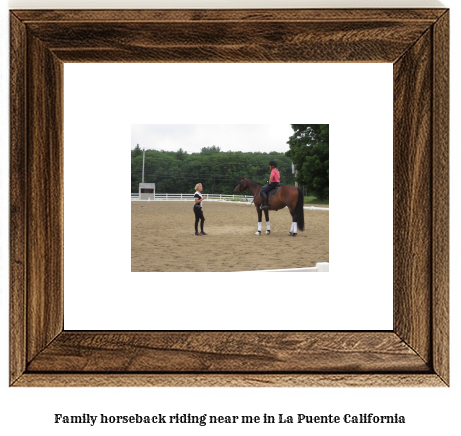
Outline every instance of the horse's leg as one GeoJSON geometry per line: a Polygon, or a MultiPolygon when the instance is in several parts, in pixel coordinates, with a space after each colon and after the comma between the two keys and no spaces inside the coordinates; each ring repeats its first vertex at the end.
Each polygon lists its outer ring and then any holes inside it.
{"type": "Polygon", "coordinates": [[[262,210],[258,207],[256,205],[256,208],[258,216],[258,231],[254,234],[260,236],[261,235],[262,221],[262,210]]]}
{"type": "Polygon", "coordinates": [[[271,230],[270,227],[269,214],[268,210],[264,210],[266,222],[266,235],[269,235],[271,230]]]}
{"type": "Polygon", "coordinates": [[[290,210],[290,214],[292,215],[292,223],[290,231],[290,236],[296,236],[297,234],[297,217],[296,208],[292,208],[294,209],[290,210]]]}

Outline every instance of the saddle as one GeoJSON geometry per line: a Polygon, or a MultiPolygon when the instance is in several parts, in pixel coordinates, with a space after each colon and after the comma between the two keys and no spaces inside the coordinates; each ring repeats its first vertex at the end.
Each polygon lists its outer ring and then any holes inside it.
{"type": "MultiPolygon", "coordinates": [[[[281,185],[279,182],[273,189],[266,193],[268,199],[272,196],[276,195],[278,191],[281,186],[281,185]]],[[[261,195],[259,191],[259,195],[261,198],[261,195]]]]}

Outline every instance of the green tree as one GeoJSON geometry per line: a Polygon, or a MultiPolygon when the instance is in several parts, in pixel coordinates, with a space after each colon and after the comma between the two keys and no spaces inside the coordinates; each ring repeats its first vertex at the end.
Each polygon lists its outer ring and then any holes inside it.
{"type": "Polygon", "coordinates": [[[219,149],[221,148],[214,145],[210,147],[202,147],[201,149],[201,153],[209,154],[212,153],[218,153],[222,150],[219,149]]]}
{"type": "MultiPolygon", "coordinates": [[[[249,152],[233,151],[223,152],[216,146],[203,147],[199,153],[188,153],[181,148],[175,152],[160,150],[146,150],[145,157],[145,183],[156,183],[156,190],[160,193],[193,193],[197,182],[203,183],[206,193],[212,193],[232,194],[242,175],[264,184],[269,178],[269,169],[268,164],[271,159],[276,160],[282,177],[282,185],[294,184],[294,177],[291,170],[291,159],[279,152],[249,152]]],[[[131,192],[137,192],[142,178],[142,163],[143,159],[142,152],[137,155],[136,149],[131,152],[131,192]]]]}
{"type": "Polygon", "coordinates": [[[297,173],[295,180],[301,185],[304,186],[309,193],[322,200],[329,198],[329,124],[318,124],[308,125],[292,124],[294,133],[287,142],[291,149],[284,154],[292,160],[296,167],[297,173]]]}
{"type": "Polygon", "coordinates": [[[132,151],[132,157],[136,157],[142,154],[142,150],[140,148],[138,143],[135,148],[132,151]]]}

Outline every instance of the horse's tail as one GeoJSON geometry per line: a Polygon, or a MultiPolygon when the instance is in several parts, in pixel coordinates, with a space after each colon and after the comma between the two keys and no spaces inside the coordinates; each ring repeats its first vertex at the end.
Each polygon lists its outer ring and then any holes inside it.
{"type": "Polygon", "coordinates": [[[299,187],[297,188],[298,192],[298,198],[295,211],[296,211],[297,219],[297,226],[298,230],[303,231],[304,229],[304,208],[303,203],[304,205],[304,199],[303,192],[299,187]]]}

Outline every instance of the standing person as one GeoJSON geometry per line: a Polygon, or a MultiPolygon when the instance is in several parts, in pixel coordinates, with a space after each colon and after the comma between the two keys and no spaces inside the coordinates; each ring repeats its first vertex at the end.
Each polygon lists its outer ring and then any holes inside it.
{"type": "Polygon", "coordinates": [[[280,184],[280,174],[277,168],[277,163],[273,160],[269,162],[269,166],[271,170],[270,178],[269,180],[269,184],[260,189],[260,194],[264,203],[259,207],[263,210],[269,210],[268,203],[267,193],[271,190],[276,187],[279,182],[280,184]]]}
{"type": "Polygon", "coordinates": [[[207,197],[201,194],[203,187],[201,183],[198,183],[195,187],[196,191],[194,195],[194,199],[195,203],[193,208],[195,216],[195,235],[198,236],[207,235],[203,229],[205,218],[203,214],[202,205],[202,201],[207,197]],[[198,232],[198,223],[200,219],[201,233],[198,232]]]}

